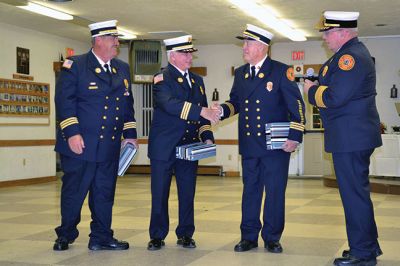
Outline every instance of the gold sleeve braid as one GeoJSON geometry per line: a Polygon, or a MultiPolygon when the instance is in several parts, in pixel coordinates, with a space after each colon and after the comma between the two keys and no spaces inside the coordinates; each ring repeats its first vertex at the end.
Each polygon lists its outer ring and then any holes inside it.
{"type": "Polygon", "coordinates": [[[303,132],[304,132],[305,126],[305,125],[300,123],[294,122],[290,122],[290,128],[293,129],[303,132]]]}
{"type": "Polygon", "coordinates": [[[77,117],[72,117],[68,118],[60,122],[60,126],[62,130],[69,126],[73,124],[77,124],[79,123],[77,117]]]}
{"type": "Polygon", "coordinates": [[[211,126],[209,125],[203,125],[203,126],[199,128],[199,139],[201,139],[201,134],[206,131],[208,131],[206,130],[212,131],[211,128],[211,126]]]}
{"type": "Polygon", "coordinates": [[[124,125],[123,130],[132,129],[136,129],[136,122],[128,122],[124,123],[124,125]]]}
{"type": "Polygon", "coordinates": [[[297,100],[298,105],[298,109],[300,117],[300,123],[294,122],[290,122],[290,128],[303,132],[304,132],[305,126],[305,121],[303,112],[303,108],[301,103],[300,100],[297,100]]]}
{"type": "Polygon", "coordinates": [[[235,113],[235,109],[233,105],[229,102],[226,102],[220,105],[226,105],[229,109],[230,112],[229,117],[233,116],[235,113]]]}
{"type": "Polygon", "coordinates": [[[181,112],[180,117],[182,119],[187,120],[189,113],[192,103],[188,102],[185,101],[181,112]]]}
{"type": "Polygon", "coordinates": [[[329,87],[325,86],[319,86],[317,89],[317,90],[315,94],[315,101],[317,106],[322,108],[326,108],[326,107],[323,101],[323,95],[324,91],[329,87]]]}

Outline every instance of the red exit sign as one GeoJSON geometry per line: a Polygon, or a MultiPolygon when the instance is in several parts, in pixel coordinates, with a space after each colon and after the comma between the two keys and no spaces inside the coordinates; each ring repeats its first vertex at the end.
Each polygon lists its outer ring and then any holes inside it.
{"type": "Polygon", "coordinates": [[[304,51],[292,51],[292,59],[293,61],[304,60],[305,55],[304,51]]]}

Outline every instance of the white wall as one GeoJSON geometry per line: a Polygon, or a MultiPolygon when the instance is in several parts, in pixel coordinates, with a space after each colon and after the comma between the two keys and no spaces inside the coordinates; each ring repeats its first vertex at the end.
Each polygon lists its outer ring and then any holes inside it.
{"type": "MultiPolygon", "coordinates": [[[[8,24],[0,23],[0,56],[1,60],[0,71],[0,78],[12,79],[12,74],[16,73],[16,47],[26,48],[30,50],[30,76],[34,76],[34,81],[48,83],[50,84],[50,94],[51,98],[50,103],[50,125],[22,126],[10,126],[0,125],[0,140],[26,140],[55,139],[54,87],[55,83],[55,75],[53,69],[53,62],[59,60],[59,53],[65,53],[65,47],[74,48],[77,54],[88,51],[90,46],[89,37],[87,44],[39,32],[13,26],[8,24]]],[[[42,146],[38,147],[0,147],[0,181],[40,177],[55,176],[56,171],[55,166],[55,154],[53,150],[53,146],[42,146]]],[[[14,121],[19,118],[12,118],[14,121]]]]}

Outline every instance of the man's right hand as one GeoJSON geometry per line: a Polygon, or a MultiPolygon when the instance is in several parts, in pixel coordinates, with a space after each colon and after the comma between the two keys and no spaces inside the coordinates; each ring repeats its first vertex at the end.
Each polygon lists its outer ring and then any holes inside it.
{"type": "Polygon", "coordinates": [[[85,147],[83,139],[81,135],[79,134],[73,136],[69,138],[68,139],[68,143],[70,148],[74,153],[78,154],[82,154],[85,147]]]}
{"type": "Polygon", "coordinates": [[[203,107],[200,114],[202,117],[208,120],[213,124],[215,124],[219,122],[220,118],[221,111],[219,109],[215,109],[203,107]]]}

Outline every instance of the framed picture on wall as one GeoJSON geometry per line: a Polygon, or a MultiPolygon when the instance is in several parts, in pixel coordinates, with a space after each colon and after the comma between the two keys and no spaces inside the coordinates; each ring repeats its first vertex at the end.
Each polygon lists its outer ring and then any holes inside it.
{"type": "Polygon", "coordinates": [[[16,52],[17,54],[17,73],[29,75],[29,61],[30,57],[29,53],[29,49],[18,47],[16,52]]]}

